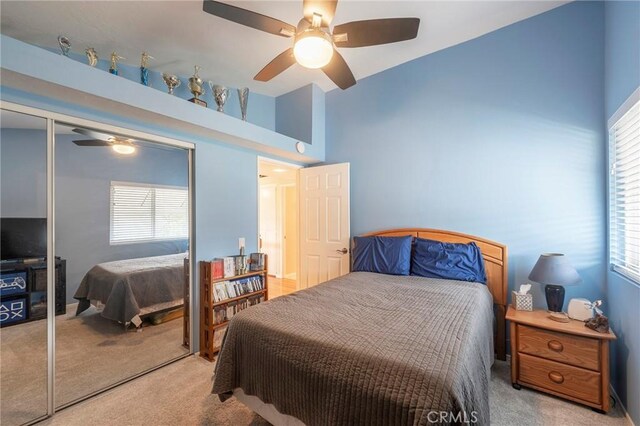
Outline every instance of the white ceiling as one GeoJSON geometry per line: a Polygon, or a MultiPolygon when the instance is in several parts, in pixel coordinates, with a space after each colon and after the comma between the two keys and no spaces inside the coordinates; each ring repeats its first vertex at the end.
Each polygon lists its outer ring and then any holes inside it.
{"type": "MultiPolygon", "coordinates": [[[[96,48],[100,58],[107,58],[113,49],[126,58],[125,63],[139,65],[140,52],[147,51],[157,59],[150,63],[151,69],[191,76],[195,64],[202,66],[200,76],[233,87],[248,86],[252,91],[274,96],[282,94],[313,82],[326,91],[337,87],[319,70],[311,70],[295,65],[271,81],[264,83],[254,81],[253,76],[274,57],[291,46],[292,40],[276,36],[220,19],[202,11],[202,1],[10,1],[2,0],[0,28],[3,34],[37,45],[58,48],[57,35],[65,35],[71,40],[73,52],[83,52],[87,46],[96,48]]],[[[380,1],[340,0],[333,25],[356,20],[392,17],[420,17],[421,23],[417,39],[401,43],[356,49],[340,49],[356,78],[360,79],[416,58],[474,38],[564,4],[569,1],[380,1]]],[[[264,1],[233,1],[234,5],[252,10],[296,25],[302,15],[302,0],[264,1]]]]}

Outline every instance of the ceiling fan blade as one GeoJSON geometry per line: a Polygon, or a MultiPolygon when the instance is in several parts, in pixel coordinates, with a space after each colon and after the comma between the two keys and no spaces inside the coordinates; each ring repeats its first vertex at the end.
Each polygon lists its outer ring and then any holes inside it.
{"type": "Polygon", "coordinates": [[[73,132],[96,139],[107,141],[113,138],[113,135],[103,133],[96,131],[83,128],[75,128],[74,127],[73,132]]]}
{"type": "Polygon", "coordinates": [[[359,21],[355,21],[335,26],[333,32],[336,47],[361,47],[385,44],[403,41],[412,39],[417,36],[420,20],[419,18],[391,18],[387,19],[380,19],[359,21]],[[346,40],[344,40],[342,34],[346,34],[346,40]]]}
{"type": "Polygon", "coordinates": [[[295,35],[296,27],[287,23],[268,16],[263,15],[249,10],[240,8],[229,4],[211,0],[204,0],[203,5],[203,10],[208,13],[236,23],[273,34],[285,37],[290,37],[295,35]]]}
{"type": "Polygon", "coordinates": [[[303,5],[303,13],[305,18],[311,23],[313,19],[313,14],[316,13],[322,16],[322,27],[328,27],[333,19],[334,17],[337,5],[337,0],[332,1],[318,0],[304,0],[303,5]]]}
{"type": "Polygon", "coordinates": [[[88,147],[96,147],[107,146],[111,145],[111,143],[106,141],[94,139],[90,139],[92,140],[77,140],[73,141],[73,143],[79,146],[88,147]]]}
{"type": "Polygon", "coordinates": [[[344,90],[356,84],[356,81],[350,69],[344,59],[335,48],[334,50],[333,56],[329,64],[322,68],[323,72],[339,87],[344,90]]]}
{"type": "Polygon", "coordinates": [[[275,77],[293,65],[296,61],[293,55],[293,48],[289,48],[280,54],[276,57],[259,72],[254,78],[254,80],[261,81],[268,81],[275,77]]]}

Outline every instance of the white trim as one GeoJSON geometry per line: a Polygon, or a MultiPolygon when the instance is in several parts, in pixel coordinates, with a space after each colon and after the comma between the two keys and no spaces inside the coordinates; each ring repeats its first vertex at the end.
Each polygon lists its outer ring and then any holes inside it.
{"type": "Polygon", "coordinates": [[[295,163],[291,163],[286,161],[274,159],[268,157],[262,156],[257,156],[258,163],[258,167],[259,167],[260,161],[268,162],[274,164],[283,165],[289,167],[298,169],[306,167],[295,163]]]}
{"type": "Polygon", "coordinates": [[[640,87],[638,87],[620,106],[609,119],[607,123],[607,128],[608,130],[620,120],[629,110],[633,106],[640,101],[640,87]]]}
{"type": "Polygon", "coordinates": [[[631,426],[635,426],[635,425],[626,408],[622,402],[621,401],[617,393],[614,388],[611,384],[609,384],[610,394],[615,400],[621,409],[625,417],[631,425],[631,426]]]}
{"type": "Polygon", "coordinates": [[[175,147],[190,149],[195,149],[195,144],[175,139],[143,132],[90,120],[37,108],[30,107],[6,101],[0,100],[0,109],[16,112],[38,117],[53,119],[56,123],[76,127],[82,127],[93,130],[121,135],[175,147]]]}
{"type": "Polygon", "coordinates": [[[55,285],[56,276],[55,263],[55,131],[55,121],[48,117],[46,124],[47,130],[47,156],[46,160],[47,166],[46,184],[47,188],[47,293],[47,338],[48,342],[47,359],[47,415],[50,416],[54,414],[55,410],[55,377],[56,356],[55,346],[56,342],[55,311],[56,292],[55,285]]]}

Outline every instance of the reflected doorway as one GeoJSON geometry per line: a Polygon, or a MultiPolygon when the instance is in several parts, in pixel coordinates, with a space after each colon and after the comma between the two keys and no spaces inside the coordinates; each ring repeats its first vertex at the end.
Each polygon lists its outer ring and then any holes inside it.
{"type": "Polygon", "coordinates": [[[269,287],[269,297],[273,298],[291,293],[298,289],[298,270],[299,266],[298,175],[299,166],[274,160],[258,158],[259,236],[260,251],[268,255],[269,287]]]}

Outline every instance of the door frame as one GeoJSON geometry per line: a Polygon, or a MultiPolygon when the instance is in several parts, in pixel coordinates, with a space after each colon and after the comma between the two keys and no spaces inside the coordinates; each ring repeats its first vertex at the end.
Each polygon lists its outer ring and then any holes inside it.
{"type": "Polygon", "coordinates": [[[47,414],[30,421],[25,425],[34,424],[52,416],[56,412],[118,386],[195,353],[193,341],[198,310],[195,309],[196,296],[195,273],[196,246],[195,227],[195,144],[171,138],[100,122],[7,101],[0,99],[0,109],[44,119],[46,123],[47,155],[46,159],[47,169],[47,272],[47,307],[47,414]],[[190,218],[189,229],[189,345],[188,352],[181,356],[139,373],[59,407],[55,407],[55,333],[55,168],[55,124],[82,127],[102,132],[119,134],[156,143],[188,150],[189,214],[190,218]]]}
{"type": "MultiPolygon", "coordinates": [[[[268,157],[259,155],[258,154],[256,162],[256,170],[257,206],[256,204],[257,212],[257,237],[258,251],[261,251],[260,240],[260,200],[261,196],[260,191],[260,176],[259,178],[260,162],[266,162],[281,165],[299,170],[305,167],[304,165],[294,163],[268,157]]],[[[284,260],[284,247],[281,251],[280,261],[281,267],[280,269],[284,278],[284,260]]],[[[299,289],[299,274],[300,262],[298,258],[296,285],[296,288],[299,289]]],[[[297,173],[295,186],[299,190],[300,179],[299,178],[299,173],[297,173]]],[[[276,193],[280,192],[280,184],[276,188],[276,193]]],[[[299,207],[298,209],[298,216],[299,214],[299,207]]]]}

